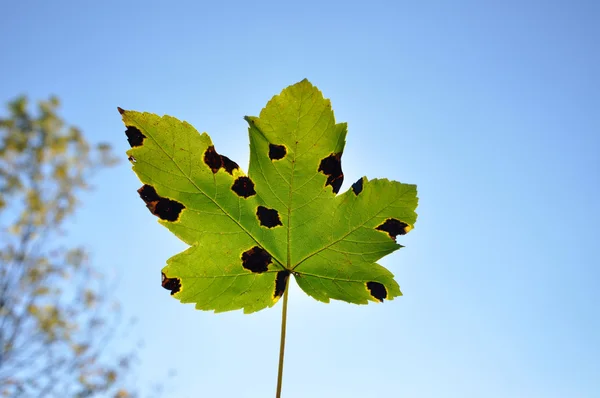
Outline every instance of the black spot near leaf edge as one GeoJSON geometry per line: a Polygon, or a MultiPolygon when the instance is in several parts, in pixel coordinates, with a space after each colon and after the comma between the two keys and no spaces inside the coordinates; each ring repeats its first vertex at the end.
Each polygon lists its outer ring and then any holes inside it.
{"type": "Polygon", "coordinates": [[[283,159],[286,155],[287,154],[287,150],[285,146],[283,145],[269,144],[269,155],[268,155],[271,160],[279,160],[283,159]]]}
{"type": "Polygon", "coordinates": [[[163,220],[173,222],[178,220],[181,213],[185,206],[177,201],[159,196],[153,186],[145,184],[138,191],[140,198],[146,203],[146,207],[150,210],[151,213],[163,220]]]}
{"type": "Polygon", "coordinates": [[[360,179],[355,182],[352,186],[352,190],[355,195],[357,196],[362,192],[363,188],[363,178],[361,177],[360,179]]]}
{"type": "Polygon", "coordinates": [[[204,163],[209,167],[215,175],[222,166],[222,159],[220,155],[216,152],[215,148],[211,144],[206,150],[204,154],[203,159],[204,163]]]}
{"type": "Polygon", "coordinates": [[[162,275],[162,279],[161,283],[162,287],[166,289],[171,291],[170,295],[173,295],[177,293],[181,290],[181,282],[179,278],[167,278],[167,277],[163,272],[162,275]]]}
{"type": "Polygon", "coordinates": [[[213,145],[210,145],[206,150],[203,158],[204,162],[211,170],[215,175],[222,167],[228,174],[233,175],[233,170],[239,169],[239,165],[227,157],[223,155],[218,154],[215,149],[213,145]]]}
{"type": "Polygon", "coordinates": [[[254,189],[254,184],[250,178],[246,176],[239,176],[234,182],[231,188],[234,193],[243,198],[247,198],[251,196],[256,195],[256,191],[254,189]]]}
{"type": "Polygon", "coordinates": [[[290,273],[290,271],[288,270],[278,271],[275,282],[274,299],[279,299],[285,292],[285,291],[290,273]]]}
{"type": "Polygon", "coordinates": [[[239,169],[239,165],[235,162],[228,158],[228,157],[221,155],[221,159],[224,170],[231,175],[233,175],[233,171],[237,169],[239,169]]]}
{"type": "Polygon", "coordinates": [[[390,237],[395,240],[398,235],[404,235],[410,231],[412,227],[406,223],[393,218],[388,218],[385,222],[374,228],[381,231],[387,232],[390,237]]]}
{"type": "Polygon", "coordinates": [[[144,140],[146,137],[137,127],[131,126],[125,126],[127,127],[125,132],[127,137],[128,142],[132,148],[137,147],[142,145],[144,140]]]}
{"type": "Polygon", "coordinates": [[[380,302],[383,302],[387,297],[387,290],[384,285],[378,282],[371,281],[366,283],[366,286],[371,296],[380,302]]]}
{"type": "Polygon", "coordinates": [[[282,223],[280,219],[278,211],[274,209],[270,209],[263,206],[258,206],[257,208],[256,215],[259,221],[260,225],[268,228],[272,228],[278,226],[282,226],[282,223]]]}
{"type": "Polygon", "coordinates": [[[254,273],[263,273],[268,271],[268,266],[272,261],[272,257],[267,251],[262,248],[258,246],[255,246],[250,249],[242,253],[241,259],[242,261],[242,267],[254,273]]]}
{"type": "Polygon", "coordinates": [[[341,166],[341,160],[342,152],[337,154],[332,154],[325,158],[321,160],[318,170],[327,176],[326,186],[329,185],[332,187],[334,193],[337,194],[339,191],[343,182],[344,177],[341,166]]]}

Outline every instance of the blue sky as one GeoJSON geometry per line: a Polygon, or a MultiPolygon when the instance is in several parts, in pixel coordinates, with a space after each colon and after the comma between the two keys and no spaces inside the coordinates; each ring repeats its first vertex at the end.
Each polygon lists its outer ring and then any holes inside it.
{"type": "Polygon", "coordinates": [[[38,100],[55,93],[63,100],[62,117],[83,129],[92,142],[109,141],[124,160],[118,167],[100,173],[68,233],[73,242],[89,245],[95,265],[119,280],[115,290],[126,314],[139,320],[121,345],[143,339],[137,381],[143,387],[164,379],[167,396],[192,397],[207,396],[266,397],[274,395],[281,305],[252,315],[203,313],[175,300],[160,286],[160,270],[168,257],[186,248],[150,215],[135,191],[140,185],[124,156],[128,147],[117,107],[177,116],[211,135],[218,151],[246,166],[249,158],[245,115],[257,115],[273,94],[306,77],[330,98],[338,121],[348,122],[349,130],[344,158],[345,181],[342,191],[362,175],[418,184],[420,201],[416,229],[399,241],[407,247],[380,261],[395,274],[405,296],[382,305],[320,304],[295,287],[291,290],[283,397],[393,397],[597,397],[600,393],[600,256],[596,247],[600,217],[600,50],[600,3],[593,1],[371,1],[365,2],[178,2],[5,2],[0,8],[0,100],[2,104],[21,93],[38,100]],[[166,378],[172,368],[178,375],[166,378]]]}

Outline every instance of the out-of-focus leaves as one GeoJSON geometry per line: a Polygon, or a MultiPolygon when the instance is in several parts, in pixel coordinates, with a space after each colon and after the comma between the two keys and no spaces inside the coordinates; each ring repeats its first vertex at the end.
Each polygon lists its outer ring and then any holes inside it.
{"type": "Polygon", "coordinates": [[[0,115],[0,396],[39,397],[68,396],[72,397],[113,396],[133,396],[123,387],[130,361],[130,353],[105,355],[103,351],[119,319],[105,288],[103,280],[90,266],[87,250],[80,247],[65,247],[63,225],[77,208],[79,194],[89,187],[88,182],[97,170],[117,163],[108,143],[90,144],[78,128],[67,125],[57,112],[61,102],[55,97],[38,103],[33,112],[26,97],[20,97],[9,103],[5,116],[0,115]]]}

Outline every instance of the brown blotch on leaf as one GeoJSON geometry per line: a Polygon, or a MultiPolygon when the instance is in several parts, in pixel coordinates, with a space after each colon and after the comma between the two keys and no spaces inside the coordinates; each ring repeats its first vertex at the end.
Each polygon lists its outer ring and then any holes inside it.
{"type": "Polygon", "coordinates": [[[144,185],[137,191],[146,204],[146,206],[151,212],[153,214],[163,220],[175,222],[178,219],[181,212],[185,207],[179,202],[166,198],[160,197],[152,186],[148,185],[144,185]]]}
{"type": "Polygon", "coordinates": [[[123,113],[124,115],[125,110],[119,107],[117,107],[118,112],[122,115],[123,113]]]}
{"type": "Polygon", "coordinates": [[[239,168],[238,164],[227,157],[222,155],[218,154],[213,146],[209,146],[205,152],[204,157],[204,161],[207,166],[216,174],[222,166],[226,172],[232,175],[234,170],[239,168]]]}
{"type": "Polygon", "coordinates": [[[246,176],[239,176],[234,182],[231,188],[237,195],[242,197],[247,198],[256,194],[256,192],[254,189],[254,184],[250,178],[246,176]]]}
{"type": "Polygon", "coordinates": [[[213,173],[217,173],[222,166],[222,160],[220,155],[216,152],[215,148],[211,144],[206,150],[204,156],[204,163],[211,169],[213,173]]]}
{"type": "Polygon", "coordinates": [[[366,283],[366,286],[370,293],[372,297],[381,302],[383,302],[387,297],[387,291],[384,285],[378,282],[374,282],[372,281],[366,283]]]}
{"type": "Polygon", "coordinates": [[[382,231],[387,232],[390,237],[395,240],[397,235],[405,235],[410,229],[409,225],[405,223],[393,218],[389,218],[382,224],[376,227],[376,229],[382,231]]]}
{"type": "Polygon", "coordinates": [[[362,192],[363,188],[363,178],[361,177],[360,179],[355,182],[352,186],[352,190],[355,195],[357,196],[362,192]]]}
{"type": "Polygon", "coordinates": [[[181,282],[179,278],[167,278],[165,274],[163,272],[162,274],[162,287],[166,289],[171,291],[171,295],[173,295],[181,290],[181,282]]]}
{"type": "Polygon", "coordinates": [[[137,162],[136,158],[133,156],[129,156],[128,159],[130,162],[135,163],[137,162]]]}
{"type": "Polygon", "coordinates": [[[274,209],[270,209],[263,206],[258,206],[256,213],[258,219],[261,226],[265,226],[266,227],[271,228],[282,225],[279,215],[278,211],[274,209]]]}
{"type": "Polygon", "coordinates": [[[125,132],[127,137],[127,139],[131,147],[135,147],[143,145],[143,141],[146,137],[139,129],[133,126],[127,126],[127,128],[125,132]]]}
{"type": "Polygon", "coordinates": [[[221,155],[221,158],[222,164],[226,172],[232,175],[234,170],[239,169],[239,165],[235,162],[228,158],[228,157],[221,155]]]}
{"type": "Polygon", "coordinates": [[[283,145],[269,144],[269,158],[272,160],[279,160],[283,158],[284,158],[287,153],[286,147],[283,145]]]}
{"type": "Polygon", "coordinates": [[[254,273],[262,273],[268,271],[268,265],[272,262],[272,258],[270,254],[266,251],[258,246],[255,246],[250,249],[242,253],[242,266],[246,269],[254,273]]]}
{"type": "Polygon", "coordinates": [[[321,160],[320,165],[318,171],[328,176],[326,183],[326,186],[329,185],[333,187],[333,192],[337,194],[339,191],[343,182],[343,173],[341,167],[341,153],[337,154],[333,154],[321,160]]]}
{"type": "Polygon", "coordinates": [[[288,279],[291,271],[285,270],[278,272],[276,277],[275,284],[274,296],[272,296],[276,299],[280,297],[284,294],[287,284],[288,279]]]}

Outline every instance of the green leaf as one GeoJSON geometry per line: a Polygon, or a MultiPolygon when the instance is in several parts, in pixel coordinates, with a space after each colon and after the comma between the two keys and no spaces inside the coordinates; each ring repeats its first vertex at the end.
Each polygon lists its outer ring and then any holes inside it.
{"type": "Polygon", "coordinates": [[[391,272],[376,263],[378,259],[400,248],[394,238],[411,230],[416,220],[416,186],[383,179],[360,178],[345,193],[338,195],[343,179],[341,161],[347,130],[346,123],[336,124],[330,102],[308,80],[302,80],[271,99],[258,117],[248,117],[250,144],[250,168],[247,176],[235,162],[217,152],[207,133],[200,134],[189,124],[168,116],[159,116],[120,109],[131,148],[128,153],[133,169],[144,185],[138,192],[152,213],[159,217],[159,222],[192,247],[169,259],[163,270],[163,286],[183,303],[195,303],[198,309],[218,312],[240,309],[247,313],[273,306],[284,293],[289,275],[293,275],[301,288],[315,299],[325,302],[334,299],[360,304],[397,297],[402,294],[391,272]]]}

